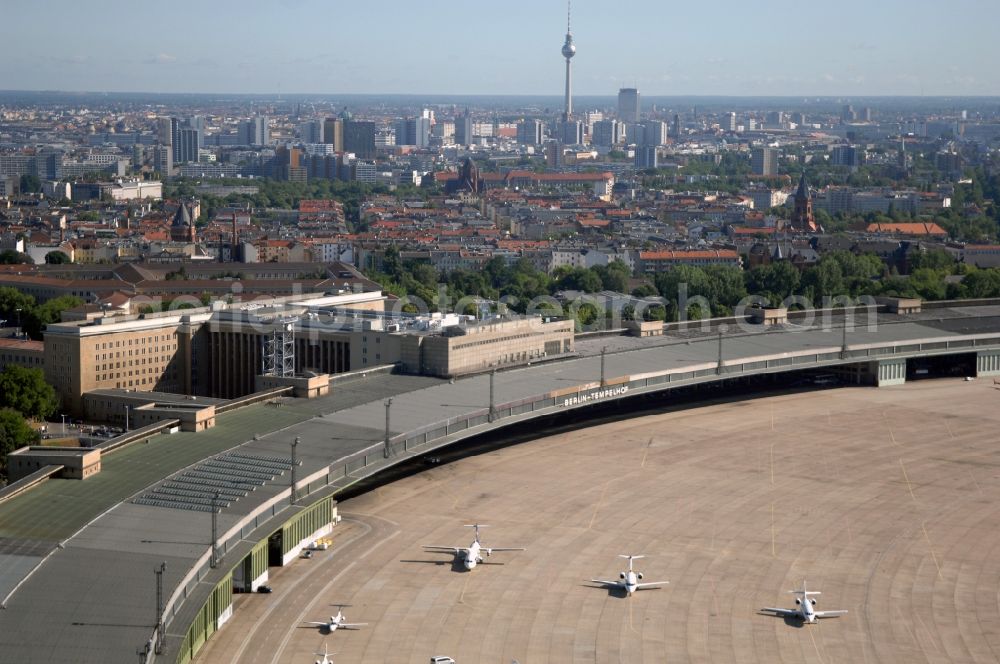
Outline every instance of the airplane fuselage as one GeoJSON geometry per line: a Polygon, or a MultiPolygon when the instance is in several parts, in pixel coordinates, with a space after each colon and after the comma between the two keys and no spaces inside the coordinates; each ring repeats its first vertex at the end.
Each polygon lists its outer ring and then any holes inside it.
{"type": "Polygon", "coordinates": [[[475,541],[465,552],[463,563],[465,568],[470,571],[475,568],[478,563],[482,561],[481,553],[482,549],[479,542],[475,541]]]}
{"type": "Polygon", "coordinates": [[[632,571],[628,571],[623,582],[627,595],[630,596],[638,590],[638,574],[632,571]]]}

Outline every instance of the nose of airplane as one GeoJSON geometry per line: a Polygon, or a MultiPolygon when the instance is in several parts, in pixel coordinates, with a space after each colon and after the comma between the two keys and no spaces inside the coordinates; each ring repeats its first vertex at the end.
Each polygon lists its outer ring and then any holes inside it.
{"type": "Polygon", "coordinates": [[[464,565],[467,570],[471,570],[475,566],[475,562],[470,560],[464,560],[464,565]]]}

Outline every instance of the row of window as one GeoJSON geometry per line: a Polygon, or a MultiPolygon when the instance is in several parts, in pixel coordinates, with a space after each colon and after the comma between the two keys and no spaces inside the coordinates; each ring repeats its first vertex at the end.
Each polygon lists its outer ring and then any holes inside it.
{"type": "Polygon", "coordinates": [[[177,334],[175,331],[172,335],[168,334],[158,335],[153,335],[143,338],[130,338],[126,340],[120,340],[112,342],[103,342],[99,346],[95,346],[95,350],[106,350],[110,348],[115,348],[135,345],[138,346],[144,346],[147,344],[177,339],[177,334]]]}
{"type": "Polygon", "coordinates": [[[126,351],[119,351],[111,353],[95,353],[95,360],[99,361],[117,358],[137,356],[139,355],[152,354],[176,350],[177,348],[176,343],[171,345],[157,346],[150,348],[145,347],[137,349],[133,352],[132,350],[126,351]]]}
{"type": "Polygon", "coordinates": [[[500,343],[506,343],[518,339],[525,339],[533,336],[532,334],[528,333],[511,335],[500,338],[495,338],[458,344],[457,344],[451,348],[456,350],[474,346],[479,346],[500,343]]]}

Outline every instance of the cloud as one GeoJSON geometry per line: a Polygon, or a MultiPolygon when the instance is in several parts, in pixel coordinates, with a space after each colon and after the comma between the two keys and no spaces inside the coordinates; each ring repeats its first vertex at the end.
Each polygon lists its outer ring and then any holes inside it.
{"type": "Polygon", "coordinates": [[[160,53],[146,59],[144,64],[169,64],[174,62],[177,60],[176,56],[165,53],[160,53]]]}

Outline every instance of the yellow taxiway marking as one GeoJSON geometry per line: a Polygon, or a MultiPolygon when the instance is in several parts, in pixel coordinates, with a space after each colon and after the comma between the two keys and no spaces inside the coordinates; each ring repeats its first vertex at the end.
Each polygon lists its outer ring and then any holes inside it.
{"type": "Polygon", "coordinates": [[[974,474],[971,469],[967,469],[967,473],[968,472],[978,492],[981,496],[983,493],[981,487],[976,479],[974,474]]]}
{"type": "Polygon", "coordinates": [[[650,438],[645,448],[641,464],[641,468],[645,466],[649,450],[653,442],[653,438],[650,438]]]}
{"type": "Polygon", "coordinates": [[[926,528],[926,522],[922,522],[922,530],[934,563],[936,567],[937,571],[938,578],[942,578],[941,569],[937,557],[935,553],[926,528]]]}
{"type": "Polygon", "coordinates": [[[465,582],[464,584],[457,603],[464,603],[464,596],[468,585],[471,578],[471,574],[466,576],[465,582]]]}
{"type": "Polygon", "coordinates": [[[770,446],[770,477],[771,485],[773,486],[775,485],[774,470],[774,446],[773,442],[770,446]]]}
{"type": "Polygon", "coordinates": [[[776,557],[776,542],[775,533],[774,510],[774,504],[772,501],[771,506],[771,535],[772,553],[772,557],[776,557]]]}
{"type": "Polygon", "coordinates": [[[904,479],[906,481],[907,487],[912,499],[916,504],[917,500],[913,491],[911,482],[910,481],[901,456],[899,459],[899,463],[903,473],[904,479]]]}
{"type": "Polygon", "coordinates": [[[605,483],[598,501],[595,505],[593,510],[592,517],[588,525],[587,529],[590,530],[595,522],[598,511],[602,504],[609,486],[612,480],[605,483]]]}
{"type": "Polygon", "coordinates": [[[820,662],[824,662],[822,656],[818,647],[818,644],[813,633],[814,630],[810,629],[807,629],[813,644],[817,657],[820,662]]]}

